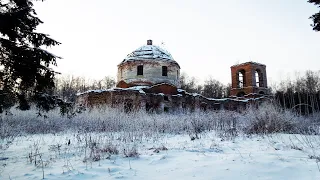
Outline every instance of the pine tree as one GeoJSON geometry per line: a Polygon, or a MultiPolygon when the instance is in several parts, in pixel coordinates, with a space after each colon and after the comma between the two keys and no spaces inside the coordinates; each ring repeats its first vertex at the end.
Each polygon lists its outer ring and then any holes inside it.
{"type": "Polygon", "coordinates": [[[28,103],[26,103],[26,96],[43,94],[50,91],[54,86],[54,77],[56,73],[51,67],[51,65],[56,66],[56,60],[60,58],[45,50],[44,48],[52,46],[59,45],[60,43],[51,38],[46,34],[36,32],[36,27],[42,23],[43,23],[37,16],[35,9],[33,7],[34,0],[0,0],[0,84],[0,101],[1,109],[8,107],[14,103],[8,100],[12,101],[14,97],[20,102],[20,109],[28,109],[29,107],[28,103]]]}
{"type": "MultiPolygon", "coordinates": [[[[319,12],[311,16],[311,17],[309,18],[313,20],[313,24],[311,25],[313,28],[313,30],[318,31],[320,31],[320,10],[319,12]]],[[[309,3],[313,3],[320,8],[320,0],[308,0],[309,3]]]]}

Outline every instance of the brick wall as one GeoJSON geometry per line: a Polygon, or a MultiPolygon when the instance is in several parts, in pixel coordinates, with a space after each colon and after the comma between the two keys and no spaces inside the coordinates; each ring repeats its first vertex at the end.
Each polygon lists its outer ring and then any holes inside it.
{"type": "Polygon", "coordinates": [[[238,65],[232,66],[231,69],[232,87],[230,92],[231,96],[236,96],[240,93],[248,94],[255,93],[261,93],[268,94],[267,87],[267,80],[266,67],[265,65],[253,62],[248,62],[238,65]],[[238,72],[242,70],[246,71],[245,72],[244,76],[244,80],[245,84],[244,87],[239,87],[238,84],[238,72]],[[256,70],[260,71],[263,78],[262,87],[257,87],[256,84],[256,78],[255,74],[256,70]]]}

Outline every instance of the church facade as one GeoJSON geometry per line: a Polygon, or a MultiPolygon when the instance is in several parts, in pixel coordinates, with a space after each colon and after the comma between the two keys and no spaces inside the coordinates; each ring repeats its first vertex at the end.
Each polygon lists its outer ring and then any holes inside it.
{"type": "Polygon", "coordinates": [[[266,71],[265,65],[252,62],[247,63],[242,65],[232,66],[232,81],[231,98],[217,99],[203,96],[199,94],[189,93],[180,88],[180,65],[175,61],[170,53],[162,48],[153,44],[152,40],[148,40],[147,44],[137,49],[131,53],[118,65],[117,84],[115,88],[104,90],[92,90],[77,94],[77,104],[87,107],[93,107],[101,105],[108,105],[117,108],[122,108],[126,111],[140,110],[145,109],[146,111],[159,112],[171,112],[207,110],[219,110],[223,109],[230,110],[237,110],[245,108],[251,102],[253,102],[267,94],[266,71]],[[261,73],[256,76],[261,78],[253,83],[254,73],[261,73]],[[257,84],[259,87],[252,87],[257,84]]]}

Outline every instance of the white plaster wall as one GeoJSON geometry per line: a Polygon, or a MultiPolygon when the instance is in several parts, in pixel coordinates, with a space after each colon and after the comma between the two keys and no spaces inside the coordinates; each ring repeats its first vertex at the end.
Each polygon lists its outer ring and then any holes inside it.
{"type": "MultiPolygon", "coordinates": [[[[155,61],[153,60],[149,61],[143,60],[145,61],[138,61],[134,63],[130,63],[130,65],[125,64],[121,66],[119,66],[118,73],[118,83],[122,80],[126,82],[126,83],[145,82],[151,82],[152,84],[165,83],[169,83],[174,85],[178,87],[180,87],[180,83],[179,79],[180,73],[180,69],[178,65],[173,63],[162,61],[155,61]],[[143,75],[137,75],[137,66],[140,66],[138,65],[143,65],[143,75]],[[162,66],[167,66],[168,70],[168,76],[162,76],[162,66]]],[[[137,83],[137,85],[146,85],[148,84],[141,83],[137,83]]]]}

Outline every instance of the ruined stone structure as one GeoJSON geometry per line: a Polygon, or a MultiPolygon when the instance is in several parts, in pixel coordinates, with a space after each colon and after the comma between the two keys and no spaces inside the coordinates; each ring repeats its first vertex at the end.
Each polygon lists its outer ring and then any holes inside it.
{"type": "Polygon", "coordinates": [[[180,68],[179,64],[175,61],[169,52],[159,47],[152,44],[152,40],[148,40],[146,45],[139,48],[134,51],[127,56],[118,66],[118,74],[117,78],[118,82],[117,87],[125,88],[135,86],[144,85],[148,86],[160,83],[165,83],[173,85],[177,87],[180,87],[179,78],[180,72],[180,68]]]}
{"type": "MultiPolygon", "coordinates": [[[[180,67],[169,52],[158,46],[152,45],[152,40],[148,40],[146,45],[139,48],[128,55],[118,66],[117,87],[106,90],[91,90],[77,95],[77,103],[86,107],[92,107],[102,105],[108,105],[112,107],[122,108],[126,111],[139,110],[143,110],[155,112],[172,112],[205,110],[219,110],[223,109],[230,110],[237,110],[245,108],[250,102],[254,102],[258,99],[252,98],[240,98],[234,97],[222,99],[217,99],[205,97],[199,94],[189,93],[180,88],[180,83],[179,79],[180,73],[180,67]]],[[[239,65],[232,66],[232,84],[231,95],[243,96],[254,93],[267,94],[266,70],[265,65],[250,62],[239,65]],[[258,81],[255,78],[255,72],[257,72],[258,81]]]]}
{"type": "Polygon", "coordinates": [[[231,96],[235,96],[240,97],[251,95],[258,94],[262,95],[269,94],[268,89],[267,83],[266,66],[263,64],[258,63],[254,62],[247,62],[245,63],[232,66],[231,67],[231,75],[232,79],[231,96]]]}

